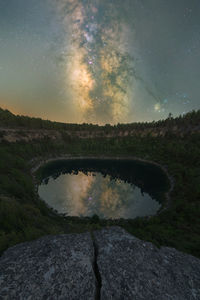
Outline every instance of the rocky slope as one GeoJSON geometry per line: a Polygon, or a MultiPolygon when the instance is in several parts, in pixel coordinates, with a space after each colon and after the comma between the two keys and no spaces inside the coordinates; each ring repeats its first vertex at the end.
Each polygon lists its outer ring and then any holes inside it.
{"type": "MultiPolygon", "coordinates": [[[[66,130],[63,131],[64,135],[70,138],[92,139],[93,138],[112,138],[132,136],[133,137],[144,137],[148,136],[155,137],[164,137],[169,133],[174,135],[178,137],[183,137],[187,135],[195,134],[200,133],[200,126],[192,126],[182,127],[174,126],[170,128],[164,127],[139,129],[129,130],[112,130],[107,133],[102,130],[97,130],[93,131],[87,130],[72,131],[66,130]]],[[[10,128],[6,128],[0,127],[0,141],[15,142],[23,141],[27,142],[35,140],[38,140],[46,138],[53,140],[61,140],[62,136],[61,132],[57,130],[45,129],[36,129],[10,128]]]]}
{"type": "Polygon", "coordinates": [[[53,236],[46,236],[35,241],[17,245],[7,250],[0,259],[0,299],[88,299],[115,299],[132,299],[165,300],[169,299],[178,300],[196,300],[200,299],[200,260],[190,255],[184,254],[174,249],[165,247],[159,249],[150,243],[142,241],[129,234],[119,227],[113,227],[94,232],[93,236],[88,233],[53,236]]]}

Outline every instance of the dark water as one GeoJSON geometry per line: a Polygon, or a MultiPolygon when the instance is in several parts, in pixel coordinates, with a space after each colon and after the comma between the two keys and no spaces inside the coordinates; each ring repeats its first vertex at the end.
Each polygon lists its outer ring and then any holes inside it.
{"type": "Polygon", "coordinates": [[[96,214],[101,218],[111,219],[120,218],[134,218],[140,216],[144,216],[156,214],[162,203],[165,193],[169,188],[169,182],[164,172],[158,167],[152,164],[148,164],[143,162],[130,160],[98,159],[74,159],[72,160],[59,160],[48,164],[40,170],[43,179],[38,189],[39,194],[41,198],[60,213],[64,213],[70,216],[92,216],[96,214]]]}

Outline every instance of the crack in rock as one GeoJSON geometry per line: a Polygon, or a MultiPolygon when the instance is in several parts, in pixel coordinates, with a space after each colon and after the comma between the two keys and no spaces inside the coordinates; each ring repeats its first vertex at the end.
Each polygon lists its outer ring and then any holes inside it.
{"type": "Polygon", "coordinates": [[[173,248],[163,247],[159,249],[151,243],[143,241],[129,234],[120,227],[111,227],[90,233],[58,235],[56,236],[47,236],[31,242],[22,243],[8,249],[0,258],[0,299],[5,299],[9,300],[18,299],[22,299],[38,300],[42,299],[75,300],[83,299],[92,300],[110,300],[133,299],[142,300],[146,299],[151,300],[164,300],[168,299],[185,300],[200,300],[200,259],[184,253],[180,252],[173,248]]]}
{"type": "Polygon", "coordinates": [[[96,279],[96,293],[95,300],[100,300],[101,298],[101,286],[102,288],[101,274],[100,274],[97,262],[98,252],[98,248],[96,243],[95,240],[93,232],[91,232],[91,238],[93,243],[94,253],[94,259],[93,266],[94,272],[96,279]]]}

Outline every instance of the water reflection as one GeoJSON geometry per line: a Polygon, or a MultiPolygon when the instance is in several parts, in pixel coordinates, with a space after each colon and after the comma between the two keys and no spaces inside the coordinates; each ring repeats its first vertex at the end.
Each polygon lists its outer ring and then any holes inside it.
{"type": "Polygon", "coordinates": [[[38,191],[41,198],[60,213],[64,213],[71,216],[91,216],[96,214],[101,218],[113,218],[111,219],[120,218],[134,218],[138,216],[142,216],[155,214],[161,205],[160,203],[151,198],[149,194],[143,191],[137,186],[124,181],[118,178],[114,178],[109,175],[106,175],[99,172],[87,172],[77,171],[75,174],[75,172],[58,175],[52,176],[47,179],[42,181],[38,191]]]}

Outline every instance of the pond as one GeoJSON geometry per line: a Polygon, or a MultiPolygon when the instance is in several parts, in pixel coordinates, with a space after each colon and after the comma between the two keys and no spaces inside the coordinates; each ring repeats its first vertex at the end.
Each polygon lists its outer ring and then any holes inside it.
{"type": "Polygon", "coordinates": [[[38,189],[39,196],[51,207],[61,213],[70,216],[87,216],[91,217],[95,214],[104,219],[116,219],[120,218],[131,219],[141,216],[155,215],[161,207],[162,203],[165,199],[165,194],[169,188],[169,181],[162,169],[155,165],[136,160],[108,159],[70,159],[68,160],[59,160],[51,162],[47,164],[39,170],[40,175],[42,179],[38,189]]]}

